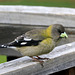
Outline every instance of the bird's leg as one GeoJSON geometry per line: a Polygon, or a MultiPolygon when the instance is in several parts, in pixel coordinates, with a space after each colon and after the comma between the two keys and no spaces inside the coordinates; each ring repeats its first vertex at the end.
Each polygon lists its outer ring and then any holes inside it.
{"type": "Polygon", "coordinates": [[[36,58],[32,57],[34,56],[29,56],[34,60],[32,61],[41,62],[39,63],[43,66],[41,67],[44,67],[43,64],[44,61],[41,61],[36,58]]]}
{"type": "Polygon", "coordinates": [[[35,56],[39,59],[43,59],[41,60],[47,59],[48,60],[50,58],[42,58],[38,56],[35,56]]]}
{"type": "Polygon", "coordinates": [[[30,56],[33,60],[39,62],[44,62],[39,60],[38,59],[33,57],[34,56],[30,56]]]}

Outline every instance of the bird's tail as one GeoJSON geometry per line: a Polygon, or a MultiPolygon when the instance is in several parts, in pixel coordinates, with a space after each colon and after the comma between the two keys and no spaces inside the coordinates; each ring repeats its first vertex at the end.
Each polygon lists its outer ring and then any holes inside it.
{"type": "Polygon", "coordinates": [[[11,42],[6,44],[0,45],[0,48],[10,48],[14,46],[16,46],[16,45],[15,41],[11,42]]]}
{"type": "Polygon", "coordinates": [[[12,42],[10,43],[5,44],[1,45],[0,44],[0,48],[10,48],[16,50],[16,47],[14,46],[14,42],[12,42]]]}
{"type": "Polygon", "coordinates": [[[0,45],[0,48],[8,48],[8,45],[0,45]]]}

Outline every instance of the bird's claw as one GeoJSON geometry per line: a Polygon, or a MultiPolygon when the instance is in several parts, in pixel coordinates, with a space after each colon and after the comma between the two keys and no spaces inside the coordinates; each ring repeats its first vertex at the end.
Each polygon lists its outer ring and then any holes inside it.
{"type": "Polygon", "coordinates": [[[46,60],[44,59],[48,60],[50,58],[42,58],[38,56],[37,55],[37,59],[46,60]]]}

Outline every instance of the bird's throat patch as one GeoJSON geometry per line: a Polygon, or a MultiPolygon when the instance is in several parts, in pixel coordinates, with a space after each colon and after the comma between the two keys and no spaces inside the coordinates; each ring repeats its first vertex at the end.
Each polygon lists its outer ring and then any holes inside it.
{"type": "Polygon", "coordinates": [[[52,27],[52,25],[50,25],[46,30],[46,37],[51,37],[52,27]]]}
{"type": "Polygon", "coordinates": [[[52,29],[52,25],[50,25],[47,29],[43,30],[42,36],[44,36],[46,38],[51,38],[52,29]]]}

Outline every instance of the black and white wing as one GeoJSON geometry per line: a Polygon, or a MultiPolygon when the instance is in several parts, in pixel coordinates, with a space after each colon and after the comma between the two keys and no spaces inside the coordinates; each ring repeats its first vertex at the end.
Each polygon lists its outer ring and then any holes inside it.
{"type": "Polygon", "coordinates": [[[39,44],[40,41],[41,43],[41,40],[34,40],[31,38],[27,38],[24,36],[20,36],[18,37],[13,41],[5,45],[1,45],[0,48],[5,48],[13,46],[16,47],[29,46],[35,46],[39,44]]]}

